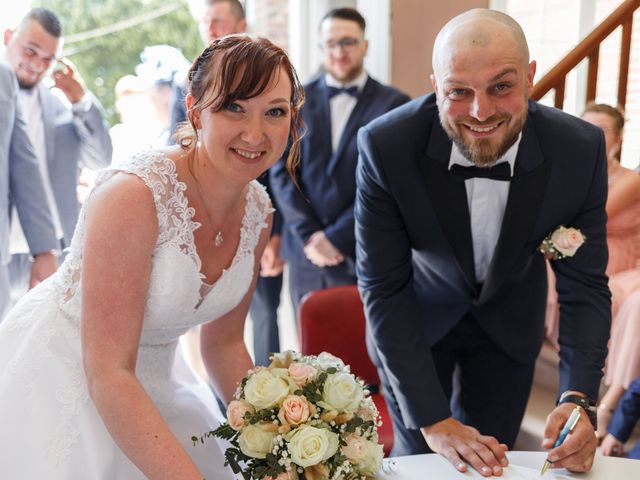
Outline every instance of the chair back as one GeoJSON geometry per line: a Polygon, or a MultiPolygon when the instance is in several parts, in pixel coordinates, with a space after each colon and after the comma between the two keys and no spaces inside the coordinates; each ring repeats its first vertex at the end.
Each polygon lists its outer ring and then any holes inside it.
{"type": "Polygon", "coordinates": [[[363,305],[356,285],[349,285],[335,287],[314,291],[306,295],[302,300],[299,311],[299,323],[300,347],[303,354],[316,355],[324,351],[328,352],[340,358],[347,364],[351,366],[351,372],[365,381],[369,385],[377,387],[380,383],[376,368],[372,363],[367,352],[365,342],[365,318],[363,305]]]}
{"type": "Polygon", "coordinates": [[[388,406],[382,394],[376,392],[380,386],[380,380],[376,368],[369,358],[365,342],[365,318],[364,309],[356,285],[329,288],[315,291],[308,294],[302,300],[299,311],[299,328],[301,352],[306,355],[316,355],[324,351],[328,352],[340,358],[351,367],[351,372],[365,381],[372,390],[371,397],[379,411],[382,424],[378,429],[379,441],[383,444],[385,454],[389,455],[393,447],[393,428],[388,406]]]}

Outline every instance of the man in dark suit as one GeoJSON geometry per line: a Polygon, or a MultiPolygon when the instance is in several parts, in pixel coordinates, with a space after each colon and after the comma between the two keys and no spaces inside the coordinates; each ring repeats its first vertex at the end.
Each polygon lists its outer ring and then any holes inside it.
{"type": "Polygon", "coordinates": [[[308,129],[301,145],[301,162],[298,174],[299,189],[289,177],[283,161],[271,168],[272,189],[285,222],[282,234],[282,255],[289,266],[289,288],[296,312],[301,298],[310,291],[338,285],[355,284],[355,241],[353,227],[353,205],[355,197],[355,169],[357,161],[356,133],[359,128],[380,115],[406,102],[409,98],[398,90],[382,85],[367,74],[363,65],[368,45],[365,39],[365,20],[355,9],[339,8],[329,12],[322,20],[320,30],[322,42],[324,75],[305,86],[306,101],[302,114],[308,129]]]}
{"type": "Polygon", "coordinates": [[[436,451],[464,472],[469,464],[484,476],[499,475],[508,462],[504,452],[513,445],[523,416],[533,377],[534,365],[543,337],[547,283],[543,253],[537,251],[544,238],[562,225],[580,230],[586,239],[573,256],[552,260],[560,302],[560,402],[548,417],[542,447],[550,449],[575,405],[584,406],[580,420],[564,444],[548,453],[553,465],[577,471],[590,470],[595,450],[595,403],[604,362],[610,322],[610,296],[604,271],[608,259],[605,239],[606,161],[602,133],[579,119],[529,100],[535,69],[521,28],[510,16],[494,11],[477,8],[452,19],[439,34],[434,45],[432,83],[436,93],[419,98],[362,128],[359,135],[358,189],[355,208],[358,282],[367,313],[367,338],[369,353],[380,368],[394,423],[394,453],[400,455],[436,451]]]}

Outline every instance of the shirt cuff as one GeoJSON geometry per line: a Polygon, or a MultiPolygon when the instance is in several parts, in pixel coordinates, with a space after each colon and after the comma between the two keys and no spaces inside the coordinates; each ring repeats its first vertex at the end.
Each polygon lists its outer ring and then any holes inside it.
{"type": "Polygon", "coordinates": [[[86,91],[81,100],[77,102],[72,104],[71,108],[73,113],[76,114],[80,113],[80,114],[88,112],[92,104],[92,100],[90,94],[86,91]]]}

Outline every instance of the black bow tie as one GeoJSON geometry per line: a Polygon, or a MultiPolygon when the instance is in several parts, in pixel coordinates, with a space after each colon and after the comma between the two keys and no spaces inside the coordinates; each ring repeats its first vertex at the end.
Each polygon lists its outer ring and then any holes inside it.
{"type": "Polygon", "coordinates": [[[345,93],[353,97],[358,97],[358,86],[345,87],[339,88],[340,87],[327,86],[328,91],[328,95],[330,99],[338,94],[345,93]]]}
{"type": "Polygon", "coordinates": [[[453,164],[450,169],[451,173],[457,177],[465,180],[472,178],[486,178],[501,181],[511,181],[511,169],[508,162],[502,162],[490,167],[485,167],[471,166],[467,167],[457,164],[453,164]]]}

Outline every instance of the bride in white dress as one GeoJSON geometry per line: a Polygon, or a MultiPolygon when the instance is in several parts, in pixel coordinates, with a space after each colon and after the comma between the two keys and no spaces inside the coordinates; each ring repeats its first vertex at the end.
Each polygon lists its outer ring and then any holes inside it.
{"type": "Polygon", "coordinates": [[[252,365],[243,341],[243,324],[254,288],[260,257],[269,236],[272,209],[267,195],[254,179],[281,157],[288,141],[292,146],[286,163],[293,173],[301,124],[302,89],[285,53],[267,40],[233,35],[213,42],[195,61],[189,74],[190,86],[187,102],[192,129],[180,136],[180,146],[138,154],[120,166],[102,172],[83,209],[67,259],[56,274],[25,295],[0,326],[0,477],[10,479],[44,478],[53,479],[232,479],[232,472],[224,467],[223,446],[212,440],[193,446],[190,439],[217,426],[219,413],[213,393],[190,373],[177,346],[179,335],[200,324],[203,359],[218,395],[228,402],[238,383],[252,365]]]}

